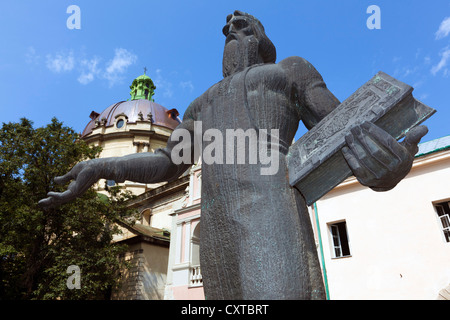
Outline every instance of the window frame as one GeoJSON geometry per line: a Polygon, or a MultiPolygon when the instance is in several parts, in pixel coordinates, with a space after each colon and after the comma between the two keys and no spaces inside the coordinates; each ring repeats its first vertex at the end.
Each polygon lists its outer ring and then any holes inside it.
{"type": "Polygon", "coordinates": [[[433,202],[433,207],[438,221],[439,229],[441,230],[441,234],[444,242],[449,243],[450,243],[450,200],[442,200],[444,201],[439,201],[433,202]],[[448,208],[446,211],[445,207],[446,203],[448,208]]]}
{"type": "Polygon", "coordinates": [[[330,240],[330,250],[332,259],[339,259],[352,257],[352,251],[350,247],[350,243],[348,229],[346,220],[341,220],[328,223],[328,228],[330,240]],[[343,243],[344,239],[347,242],[343,243]],[[345,235],[341,233],[344,231],[345,235]]]}
{"type": "Polygon", "coordinates": [[[116,128],[118,129],[122,129],[125,125],[125,120],[121,118],[119,118],[116,122],[116,128]]]}

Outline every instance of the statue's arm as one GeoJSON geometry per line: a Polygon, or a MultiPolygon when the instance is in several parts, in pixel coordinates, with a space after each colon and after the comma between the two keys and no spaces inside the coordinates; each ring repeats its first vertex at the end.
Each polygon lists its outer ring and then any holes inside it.
{"type": "Polygon", "coordinates": [[[194,110],[195,105],[193,102],[186,112],[182,122],[172,133],[165,148],[156,150],[154,153],[150,152],[131,154],[126,156],[94,159],[81,162],[77,164],[65,175],[54,179],[55,183],[62,184],[72,181],[65,192],[49,192],[47,198],[43,199],[38,203],[42,206],[48,206],[59,205],[70,201],[81,195],[100,179],[113,180],[117,182],[123,182],[126,180],[143,183],[154,183],[174,180],[186,171],[194,162],[194,110]],[[190,136],[190,141],[182,140],[184,149],[189,149],[191,156],[189,161],[180,163],[172,161],[172,149],[181,142],[174,138],[183,129],[183,137],[190,136]]]}
{"type": "Polygon", "coordinates": [[[101,178],[115,181],[120,183],[126,180],[142,183],[154,183],[173,180],[177,178],[187,170],[194,162],[193,155],[193,119],[188,119],[180,124],[174,131],[168,140],[167,146],[161,149],[157,149],[154,153],[148,152],[131,154],[126,156],[98,159],[91,160],[98,162],[97,167],[101,178]],[[173,139],[181,129],[185,132],[184,137],[188,133],[190,137],[189,142],[183,140],[183,148],[188,149],[192,156],[186,163],[174,163],[172,160],[172,154],[173,148],[181,142],[173,139]]]}

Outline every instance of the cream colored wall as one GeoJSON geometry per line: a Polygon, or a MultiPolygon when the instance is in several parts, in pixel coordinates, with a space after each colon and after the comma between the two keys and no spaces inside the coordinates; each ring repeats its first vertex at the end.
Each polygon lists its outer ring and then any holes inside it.
{"type": "MultiPolygon", "coordinates": [[[[172,218],[170,214],[180,207],[182,199],[178,198],[175,194],[175,196],[168,198],[163,202],[155,205],[151,210],[151,217],[150,226],[161,229],[165,229],[170,230],[172,226],[172,218]]],[[[145,225],[149,224],[145,221],[141,222],[145,225]]]]}
{"type": "Polygon", "coordinates": [[[411,172],[396,188],[388,192],[375,192],[368,188],[364,188],[354,179],[338,187],[322,198],[317,204],[324,251],[326,268],[331,299],[436,299],[439,291],[450,283],[450,243],[445,242],[432,202],[450,199],[450,150],[417,159],[411,172]],[[332,258],[331,250],[332,246],[329,224],[346,219],[351,257],[341,258],[332,258]]]}
{"type": "Polygon", "coordinates": [[[144,290],[147,296],[146,299],[149,300],[163,300],[165,288],[167,273],[168,262],[169,248],[153,245],[147,243],[143,243],[144,254],[145,260],[144,269],[145,269],[143,281],[144,285],[144,290]]]}
{"type": "Polygon", "coordinates": [[[129,250],[124,259],[133,263],[131,269],[125,269],[121,271],[122,275],[120,289],[114,292],[112,296],[112,300],[162,300],[164,297],[165,284],[166,284],[168,257],[169,252],[168,248],[143,242],[129,246],[129,250]]]}

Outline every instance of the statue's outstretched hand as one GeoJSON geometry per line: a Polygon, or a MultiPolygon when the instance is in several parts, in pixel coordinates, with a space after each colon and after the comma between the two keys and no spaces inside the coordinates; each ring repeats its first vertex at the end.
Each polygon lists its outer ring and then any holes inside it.
{"type": "Polygon", "coordinates": [[[386,191],[395,187],[409,172],[413,164],[414,157],[418,150],[418,144],[420,140],[428,131],[427,126],[421,126],[411,129],[406,135],[404,141],[398,142],[389,134],[377,126],[369,122],[364,123],[351,129],[351,131],[345,138],[347,145],[341,150],[350,168],[355,176],[361,184],[371,188],[376,191],[386,191]]]}
{"type": "Polygon", "coordinates": [[[48,197],[39,201],[39,205],[42,207],[48,207],[57,206],[68,202],[83,194],[85,192],[100,178],[100,173],[96,165],[97,164],[94,160],[89,160],[78,163],[65,175],[54,178],[54,182],[61,185],[73,180],[69,185],[66,191],[62,192],[49,192],[47,195],[48,197]]]}

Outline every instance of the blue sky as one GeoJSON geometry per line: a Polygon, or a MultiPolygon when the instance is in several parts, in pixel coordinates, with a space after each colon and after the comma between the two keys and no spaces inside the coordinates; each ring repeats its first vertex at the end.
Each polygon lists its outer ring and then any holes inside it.
{"type": "Polygon", "coordinates": [[[89,120],[91,110],[100,112],[112,104],[129,98],[129,86],[134,78],[142,74],[144,66],[156,85],[155,101],[168,108],[177,108],[182,116],[189,103],[222,78],[222,52],[225,39],[221,32],[227,15],[237,9],[248,12],[261,20],[269,36],[277,48],[278,61],[290,56],[300,56],[311,62],[322,75],[330,89],[342,102],[380,70],[415,87],[414,96],[439,112],[426,122],[430,130],[424,141],[450,135],[450,1],[382,0],[303,1],[299,0],[219,1],[194,0],[188,1],[154,0],[150,1],[60,0],[1,0],[0,5],[0,122],[18,121],[22,116],[30,119],[38,126],[46,125],[54,116],[80,133],[89,120]],[[381,10],[381,29],[368,30],[366,22],[370,15],[366,11],[370,5],[377,5],[381,10]],[[66,12],[69,5],[78,5],[81,11],[81,29],[68,29],[66,23],[71,14],[66,12]]]}

